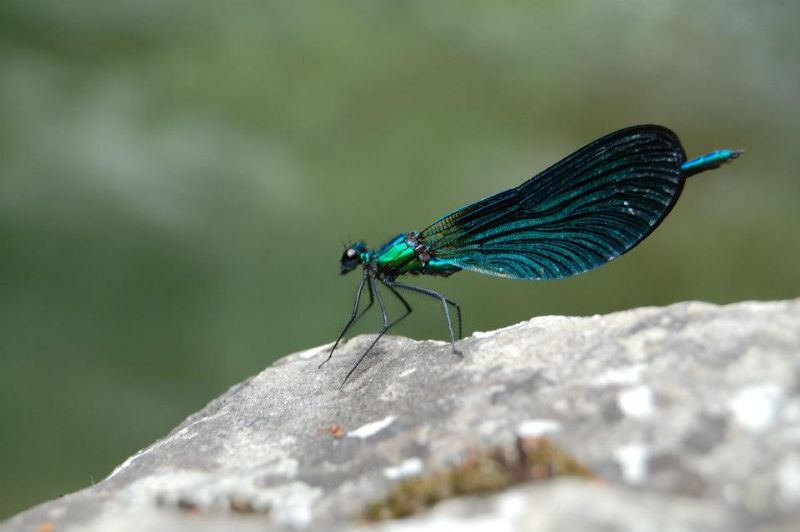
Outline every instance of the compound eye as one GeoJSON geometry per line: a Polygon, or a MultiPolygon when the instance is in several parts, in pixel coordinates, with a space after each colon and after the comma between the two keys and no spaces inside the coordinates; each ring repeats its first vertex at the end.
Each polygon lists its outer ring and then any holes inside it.
{"type": "Polygon", "coordinates": [[[356,251],[353,249],[351,248],[346,251],[346,255],[348,258],[352,258],[356,256],[356,251]]]}

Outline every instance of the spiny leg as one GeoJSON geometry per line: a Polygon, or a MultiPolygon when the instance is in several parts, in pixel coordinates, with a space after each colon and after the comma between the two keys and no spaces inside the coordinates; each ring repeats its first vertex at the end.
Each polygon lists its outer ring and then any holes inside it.
{"type": "Polygon", "coordinates": [[[374,302],[374,299],[371,282],[368,286],[369,300],[368,304],[359,314],[358,309],[363,289],[368,277],[367,272],[365,272],[357,289],[352,312],[349,320],[342,330],[329,353],[328,357],[317,367],[320,368],[331,359],[333,353],[340,342],[351,326],[353,325],[370,309],[374,302]]]}
{"type": "Polygon", "coordinates": [[[392,287],[385,283],[384,284],[400,299],[401,303],[405,306],[406,312],[389,324],[388,317],[382,297],[373,278],[369,277],[370,292],[374,292],[376,298],[379,304],[381,310],[383,321],[383,327],[377,336],[351,369],[346,376],[339,388],[341,390],[344,385],[355,370],[361,363],[370,351],[390,328],[408,316],[413,311],[410,306],[392,287]]]}
{"type": "Polygon", "coordinates": [[[460,305],[441,294],[433,290],[415,286],[407,285],[395,282],[385,283],[391,287],[404,289],[422,294],[439,300],[442,302],[451,338],[451,343],[454,353],[461,354],[455,347],[455,337],[453,331],[452,324],[448,304],[452,305],[456,308],[458,320],[459,340],[462,336],[462,322],[460,305]]]}

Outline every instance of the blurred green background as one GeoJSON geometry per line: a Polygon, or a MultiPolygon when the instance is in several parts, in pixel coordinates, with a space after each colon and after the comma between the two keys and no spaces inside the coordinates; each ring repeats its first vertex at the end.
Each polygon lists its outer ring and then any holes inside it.
{"type": "MultiPolygon", "coordinates": [[[[116,464],[157,438],[226,389],[288,353],[332,341],[346,319],[357,278],[337,276],[342,239],[363,238],[373,246],[402,231],[418,229],[460,205],[514,185],[599,136],[626,125],[653,122],[675,129],[690,156],[721,147],[746,148],[738,162],[690,182],[671,217],[636,251],[596,272],[560,282],[526,284],[465,273],[446,279],[414,280],[458,299],[465,311],[465,332],[492,329],[544,314],[590,314],[691,299],[718,302],[796,297],[800,294],[799,96],[800,4],[791,1],[535,2],[526,7],[498,2],[353,2],[338,7],[326,2],[31,1],[5,0],[0,5],[0,518],[103,478],[116,464]]],[[[447,337],[439,305],[418,300],[415,314],[395,331],[415,338],[447,337]]],[[[374,331],[379,319],[373,315],[358,332],[374,331]]]]}

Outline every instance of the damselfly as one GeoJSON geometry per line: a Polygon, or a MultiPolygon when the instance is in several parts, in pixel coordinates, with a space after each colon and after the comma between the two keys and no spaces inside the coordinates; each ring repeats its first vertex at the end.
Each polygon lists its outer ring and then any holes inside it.
{"type": "Polygon", "coordinates": [[[376,249],[371,249],[361,240],[346,247],[341,258],[341,275],[361,267],[361,279],[356,291],[351,315],[322,365],[329,360],[344,335],[377,300],[383,318],[383,327],[346,376],[342,386],[384,334],[394,325],[408,316],[413,310],[400,290],[421,294],[440,301],[444,310],[453,349],[457,353],[451,308],[455,310],[459,340],[461,336],[461,310],[457,303],[436,291],[399,282],[397,278],[405,274],[449,276],[463,269],[505,278],[532,280],[560,279],[597,268],[632,249],[657,227],[674,206],[688,177],[715,168],[739,156],[742,151],[722,149],[688,161],[676,135],[668,129],[653,124],[625,128],[596,140],[518,186],[468,205],[442,217],[423,230],[401,233],[376,249]],[[390,322],[380,289],[381,285],[397,298],[406,311],[390,322]],[[365,285],[370,300],[364,309],[359,310],[365,285]]]}

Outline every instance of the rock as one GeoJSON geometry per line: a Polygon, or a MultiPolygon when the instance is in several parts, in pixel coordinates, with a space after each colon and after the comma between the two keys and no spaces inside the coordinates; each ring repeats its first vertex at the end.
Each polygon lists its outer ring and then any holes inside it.
{"type": "Polygon", "coordinates": [[[501,527],[523,530],[795,530],[800,520],[800,299],[786,302],[747,302],[723,307],[693,302],[584,318],[546,316],[488,333],[477,333],[459,343],[464,358],[453,355],[447,343],[386,337],[340,392],[341,379],[372,338],[364,335],[345,343],[326,367],[316,369],[330,345],[290,355],[230,390],[149,447],[129,458],[98,484],[23,512],[2,524],[3,530],[109,531],[180,530],[348,529],[367,525],[388,530],[501,527]],[[479,454],[513,449],[515,441],[543,436],[592,471],[601,481],[572,478],[515,483],[491,495],[452,498],[409,518],[368,525],[362,520],[367,508],[410,477],[433,478],[479,454]]]}

